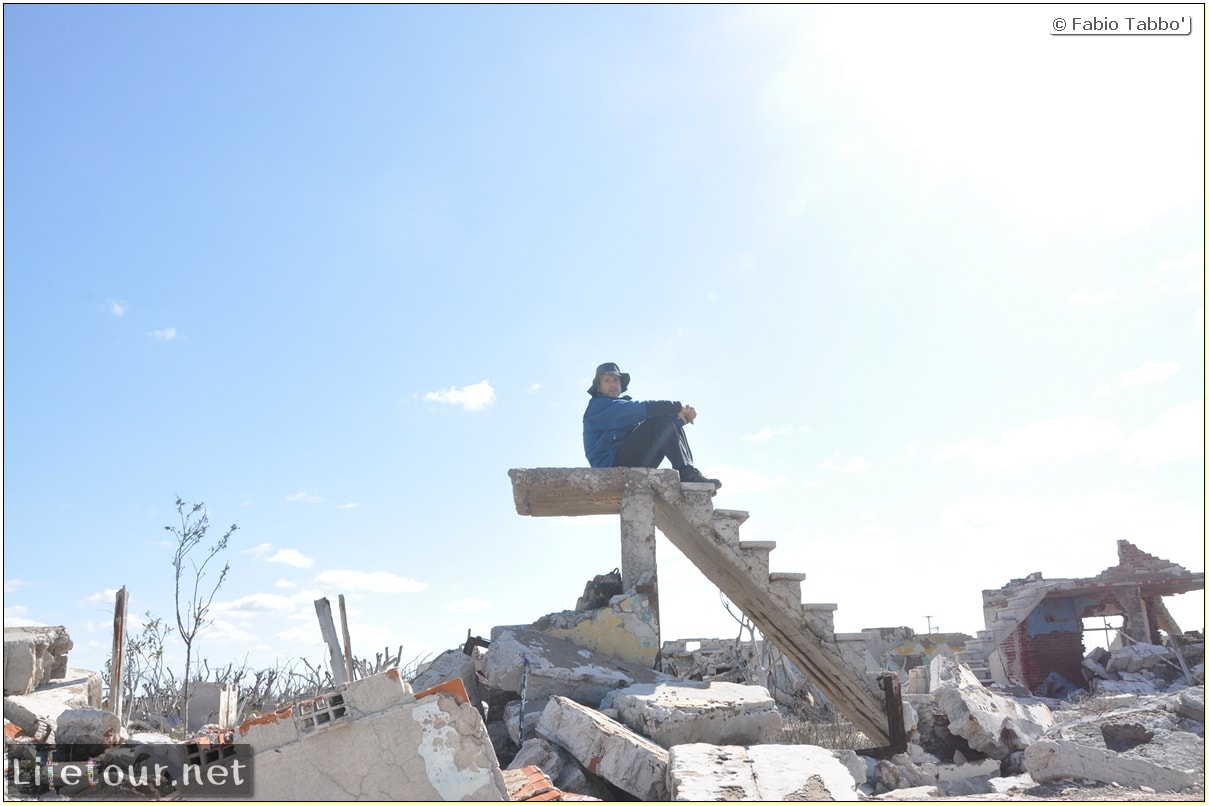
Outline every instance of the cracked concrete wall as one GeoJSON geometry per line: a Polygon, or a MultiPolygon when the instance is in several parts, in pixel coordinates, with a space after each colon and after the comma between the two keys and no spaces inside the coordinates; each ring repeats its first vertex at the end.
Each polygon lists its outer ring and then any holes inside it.
{"type": "Polygon", "coordinates": [[[507,800],[507,789],[487,730],[474,706],[441,692],[416,701],[409,686],[393,671],[351,683],[347,688],[246,722],[239,728],[236,740],[253,746],[252,768],[255,800],[507,800]]]}

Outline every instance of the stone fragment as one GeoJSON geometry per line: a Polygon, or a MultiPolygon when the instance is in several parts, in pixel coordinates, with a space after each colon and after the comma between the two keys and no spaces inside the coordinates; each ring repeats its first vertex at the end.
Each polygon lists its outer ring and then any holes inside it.
{"type": "Polygon", "coordinates": [[[641,684],[610,692],[601,703],[601,708],[615,708],[621,722],[667,749],[679,744],[701,743],[716,745],[745,745],[764,744],[779,735],[783,721],[776,703],[764,687],[717,681],[706,682],[678,681],[674,683],[641,684]]]}
{"type": "Polygon", "coordinates": [[[669,783],[671,799],[678,801],[775,801],[798,800],[854,801],[859,799],[854,778],[847,766],[826,749],[810,745],[789,745],[765,744],[746,747],[694,743],[674,746],[669,752],[669,783]]]}
{"type": "Polygon", "coordinates": [[[498,628],[492,632],[492,643],[483,660],[483,673],[492,688],[524,695],[528,701],[559,695],[595,708],[610,691],[639,683],[649,683],[672,680],[667,676],[646,667],[599,655],[565,640],[526,628],[498,628]]]}
{"type": "Polygon", "coordinates": [[[119,717],[111,712],[95,708],[77,708],[67,710],[58,715],[55,727],[55,743],[62,744],[114,745],[125,741],[127,736],[119,717]]]}
{"type": "Polygon", "coordinates": [[[533,624],[534,629],[568,641],[602,656],[624,661],[649,668],[654,666],[660,648],[656,609],[648,594],[631,591],[611,598],[600,607],[590,610],[563,611],[545,616],[533,624]]]}
{"type": "Polygon", "coordinates": [[[39,687],[67,676],[68,651],[74,646],[64,627],[27,626],[23,627],[5,627],[4,632],[4,696],[30,694],[39,687]]]}
{"type": "Polygon", "coordinates": [[[3,702],[4,716],[32,736],[45,737],[48,727],[52,730],[60,714],[73,708],[101,708],[102,702],[103,682],[99,674],[85,670],[69,670],[64,678],[50,681],[31,694],[6,696],[3,702]]]}
{"type": "Polygon", "coordinates": [[[413,691],[423,691],[439,684],[455,679],[461,679],[471,703],[482,713],[483,695],[479,688],[479,682],[475,660],[460,649],[451,649],[442,653],[432,660],[422,665],[410,684],[413,691]]]}
{"type": "Polygon", "coordinates": [[[1045,729],[1053,724],[1053,715],[1043,703],[1025,704],[1012,698],[996,694],[985,688],[969,669],[939,655],[932,662],[931,679],[940,683],[932,690],[940,708],[948,719],[949,732],[966,739],[970,747],[993,758],[1002,759],[1014,750],[1021,749],[1044,734],[1045,729]]]}
{"type": "Polygon", "coordinates": [[[478,711],[469,703],[440,691],[417,700],[396,669],[351,683],[343,688],[243,723],[236,732],[236,742],[251,745],[256,800],[506,800],[508,795],[493,747],[478,711]]]}
{"type": "Polygon", "coordinates": [[[641,800],[665,800],[667,796],[667,751],[621,724],[605,717],[594,710],[563,696],[552,696],[538,723],[538,734],[567,750],[585,769],[618,788],[641,800]]]}
{"type": "Polygon", "coordinates": [[[880,800],[906,801],[925,800],[934,800],[940,796],[938,786],[920,786],[911,788],[893,790],[876,796],[880,800]]]}
{"type": "MultiPolygon", "coordinates": [[[[1029,775],[1039,783],[1068,779],[1077,779],[1110,784],[1114,783],[1133,788],[1149,786],[1160,792],[1180,792],[1196,784],[1199,778],[1194,771],[1165,768],[1148,760],[1127,757],[1111,751],[1069,741],[1042,739],[1025,750],[1025,763],[1029,775]]],[[[1199,777],[1203,782],[1203,771],[1199,777]]]]}

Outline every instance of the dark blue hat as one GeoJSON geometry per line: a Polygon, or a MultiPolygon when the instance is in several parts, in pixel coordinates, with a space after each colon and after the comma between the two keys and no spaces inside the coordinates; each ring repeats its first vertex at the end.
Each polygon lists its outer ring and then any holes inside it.
{"type": "Polygon", "coordinates": [[[600,364],[596,369],[594,380],[592,386],[587,390],[589,394],[594,394],[598,391],[597,387],[601,376],[605,374],[611,374],[618,375],[621,380],[621,390],[623,394],[627,390],[630,379],[630,374],[621,372],[617,364],[612,362],[600,364]]]}

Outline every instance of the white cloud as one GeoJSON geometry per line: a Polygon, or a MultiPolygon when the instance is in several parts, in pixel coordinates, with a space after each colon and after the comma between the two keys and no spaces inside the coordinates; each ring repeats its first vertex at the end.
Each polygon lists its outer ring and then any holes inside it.
{"type": "Polygon", "coordinates": [[[1173,408],[1163,413],[1152,423],[1129,436],[1121,450],[1121,460],[1129,464],[1137,463],[1144,468],[1152,468],[1162,464],[1203,455],[1204,435],[1204,400],[1200,399],[1173,408]]]}
{"type": "Polygon", "coordinates": [[[86,597],[84,601],[89,604],[103,604],[114,605],[116,601],[117,589],[106,589],[101,592],[92,594],[86,597]]]}
{"type": "Polygon", "coordinates": [[[360,506],[360,502],[349,502],[345,503],[339,504],[337,506],[338,509],[352,509],[356,508],[360,506]]]}
{"type": "Polygon", "coordinates": [[[1085,289],[1080,289],[1070,296],[1069,301],[1072,305],[1083,306],[1099,306],[1111,304],[1116,301],[1120,297],[1115,290],[1108,290],[1097,293],[1091,292],[1085,289]]]}
{"type": "Polygon", "coordinates": [[[212,604],[212,611],[216,616],[223,615],[229,618],[246,619],[260,613],[270,613],[280,615],[293,613],[297,605],[291,598],[271,593],[254,593],[239,598],[235,600],[223,602],[217,601],[212,604]]]}
{"type": "Polygon", "coordinates": [[[268,558],[266,562],[275,563],[281,563],[300,568],[310,568],[313,564],[313,559],[308,557],[293,549],[279,549],[273,556],[268,558]]]}
{"type": "Polygon", "coordinates": [[[286,501],[291,502],[321,503],[325,500],[323,497],[312,495],[303,490],[286,496],[286,501]]]}
{"type": "Polygon", "coordinates": [[[541,390],[543,386],[541,383],[532,383],[527,391],[531,394],[538,394],[541,390]]]}
{"type": "Polygon", "coordinates": [[[27,587],[33,584],[27,581],[15,578],[10,579],[4,581],[5,591],[14,591],[23,587],[27,587]]]}
{"type": "Polygon", "coordinates": [[[157,340],[170,341],[178,338],[178,333],[176,329],[172,327],[150,331],[147,335],[157,340]]]}
{"type": "Polygon", "coordinates": [[[122,317],[128,310],[128,306],[123,302],[116,300],[110,300],[105,303],[105,310],[116,317],[122,317]]]}
{"type": "Polygon", "coordinates": [[[283,588],[287,589],[292,588],[297,588],[298,583],[283,579],[279,579],[274,583],[274,587],[279,588],[283,588]]]}
{"type": "Polygon", "coordinates": [[[1145,364],[1130,370],[1119,373],[1117,382],[1101,385],[1092,393],[1092,397],[1099,398],[1131,388],[1157,382],[1180,371],[1180,363],[1173,361],[1158,361],[1145,364]]]}
{"type": "Polygon", "coordinates": [[[1070,460],[1095,455],[1116,449],[1120,445],[1121,435],[1116,426],[1104,420],[1086,415],[1079,415],[1035,422],[1007,432],[994,444],[977,437],[962,443],[943,445],[933,456],[935,461],[942,462],[968,458],[973,466],[983,468],[1000,468],[1019,467],[1070,460]]]}
{"type": "Polygon", "coordinates": [[[315,583],[341,591],[365,591],[379,593],[409,593],[427,589],[427,584],[419,582],[384,571],[368,572],[349,570],[333,570],[323,572],[316,576],[315,583]]]}
{"type": "Polygon", "coordinates": [[[488,380],[484,380],[477,384],[470,385],[461,390],[451,386],[451,389],[435,392],[431,392],[424,395],[424,400],[460,406],[469,411],[477,411],[485,409],[494,404],[496,399],[495,393],[488,380]]]}
{"type": "Polygon", "coordinates": [[[260,556],[266,554],[272,550],[272,543],[263,543],[250,548],[241,550],[241,554],[249,554],[255,556],[260,556]]]}
{"type": "Polygon", "coordinates": [[[858,456],[854,457],[846,463],[842,464],[841,451],[837,449],[819,465],[824,469],[834,469],[840,472],[848,473],[861,472],[869,468],[868,462],[862,457],[858,456]]]}

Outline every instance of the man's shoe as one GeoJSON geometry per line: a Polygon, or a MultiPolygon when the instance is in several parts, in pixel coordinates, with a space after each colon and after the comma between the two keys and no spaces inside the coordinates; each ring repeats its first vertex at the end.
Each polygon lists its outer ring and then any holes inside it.
{"type": "Polygon", "coordinates": [[[722,486],[720,481],[716,479],[707,478],[695,467],[689,465],[678,471],[682,483],[704,483],[711,484],[718,488],[722,486]]]}

